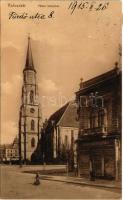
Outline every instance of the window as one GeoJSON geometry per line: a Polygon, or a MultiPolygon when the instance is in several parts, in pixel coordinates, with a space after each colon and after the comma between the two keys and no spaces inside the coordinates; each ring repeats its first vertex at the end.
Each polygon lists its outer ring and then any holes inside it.
{"type": "Polygon", "coordinates": [[[107,126],[107,113],[106,109],[101,109],[98,114],[98,123],[99,127],[103,126],[107,126]]]}
{"type": "Polygon", "coordinates": [[[33,109],[32,107],[30,110],[31,113],[34,113],[35,111],[34,107],[33,109]]]}
{"type": "Polygon", "coordinates": [[[35,128],[35,121],[33,120],[31,120],[31,130],[34,130],[35,128]]]}
{"type": "Polygon", "coordinates": [[[69,136],[65,135],[65,144],[66,150],[68,147],[68,137],[69,136]]]}
{"type": "Polygon", "coordinates": [[[96,110],[95,115],[95,127],[98,127],[98,112],[96,110]]]}
{"type": "Polygon", "coordinates": [[[30,103],[33,103],[34,101],[34,91],[32,89],[30,92],[30,103]]]}
{"type": "Polygon", "coordinates": [[[31,147],[35,147],[35,138],[32,138],[31,141],[31,147]]]}
{"type": "Polygon", "coordinates": [[[101,108],[101,110],[93,110],[90,115],[90,128],[94,128],[101,127],[103,124],[104,126],[104,112],[101,108]]]}
{"type": "Polygon", "coordinates": [[[26,74],[24,72],[24,81],[26,84],[26,74]]]}
{"type": "Polygon", "coordinates": [[[90,128],[94,128],[95,126],[96,117],[94,112],[93,111],[90,115],[90,128]]]}
{"type": "Polygon", "coordinates": [[[74,138],[74,130],[71,130],[71,139],[73,142],[74,138]]]}
{"type": "Polygon", "coordinates": [[[104,110],[100,110],[98,114],[98,126],[100,127],[104,125],[104,110]]]}
{"type": "Polygon", "coordinates": [[[71,130],[71,146],[75,145],[74,144],[74,132],[75,131],[71,130]]]}
{"type": "Polygon", "coordinates": [[[101,109],[93,111],[90,113],[90,128],[95,128],[99,127],[99,128],[103,127],[107,127],[107,113],[106,109],[102,108],[101,109]]]}

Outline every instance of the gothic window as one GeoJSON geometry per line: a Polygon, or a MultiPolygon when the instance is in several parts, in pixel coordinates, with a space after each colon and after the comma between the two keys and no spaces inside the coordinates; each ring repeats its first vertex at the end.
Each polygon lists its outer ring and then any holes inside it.
{"type": "Polygon", "coordinates": [[[34,120],[31,120],[31,130],[34,130],[35,128],[35,124],[34,120]]]}
{"type": "Polygon", "coordinates": [[[69,136],[65,135],[65,144],[64,142],[66,150],[68,149],[68,137],[69,136]]]}
{"type": "Polygon", "coordinates": [[[71,145],[75,144],[74,143],[74,130],[71,130],[71,145]]]}
{"type": "Polygon", "coordinates": [[[30,92],[30,103],[33,103],[34,101],[34,91],[32,89],[30,92]]]}
{"type": "Polygon", "coordinates": [[[31,147],[35,147],[35,138],[32,138],[31,141],[31,147]]]}

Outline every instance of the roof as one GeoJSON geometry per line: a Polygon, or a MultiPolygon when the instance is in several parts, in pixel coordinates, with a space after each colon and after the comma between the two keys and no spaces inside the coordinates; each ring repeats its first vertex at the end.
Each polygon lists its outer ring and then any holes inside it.
{"type": "Polygon", "coordinates": [[[1,144],[0,146],[1,150],[2,148],[5,149],[11,149],[18,148],[18,146],[19,140],[16,136],[13,141],[13,143],[7,144],[1,144]]]}
{"type": "Polygon", "coordinates": [[[0,147],[0,149],[4,149],[5,148],[5,144],[1,144],[0,147]]]}
{"type": "Polygon", "coordinates": [[[119,75],[121,75],[121,69],[117,67],[115,67],[115,68],[98,76],[95,77],[84,82],[81,82],[79,91],[76,92],[76,94],[81,92],[81,91],[83,92],[93,87],[93,88],[100,85],[104,84],[104,82],[106,83],[110,81],[110,82],[114,80],[115,78],[119,76],[120,77],[119,75]]]}
{"type": "Polygon", "coordinates": [[[12,144],[5,144],[4,148],[7,149],[12,149],[12,144]]]}
{"type": "Polygon", "coordinates": [[[15,136],[13,143],[12,142],[12,147],[16,149],[17,148],[18,148],[19,143],[19,139],[16,137],[15,136]]]}
{"type": "Polygon", "coordinates": [[[33,61],[32,53],[31,46],[30,37],[28,37],[28,44],[27,53],[26,60],[25,69],[23,70],[31,70],[35,71],[33,61]]]}
{"type": "Polygon", "coordinates": [[[61,118],[63,114],[67,108],[69,104],[68,102],[67,104],[66,104],[54,113],[51,115],[48,121],[54,121],[56,125],[58,123],[61,118]]]}
{"type": "Polygon", "coordinates": [[[19,140],[17,136],[16,136],[13,141],[13,144],[16,144],[14,143],[18,144],[19,142],[19,140]]]}
{"type": "Polygon", "coordinates": [[[51,116],[48,121],[54,121],[55,125],[66,127],[74,127],[78,128],[78,121],[76,120],[77,118],[77,106],[75,102],[71,101],[72,102],[69,102],[62,107],[53,114],[51,116]]]}
{"type": "Polygon", "coordinates": [[[96,83],[100,82],[102,79],[103,81],[109,79],[107,78],[111,78],[115,76],[116,76],[119,69],[117,68],[115,68],[111,70],[102,74],[91,79],[84,82],[83,85],[84,88],[96,83]]]}
{"type": "Polygon", "coordinates": [[[70,102],[61,118],[57,124],[60,126],[67,127],[74,127],[78,128],[79,125],[77,119],[77,106],[75,102],[70,102]]]}

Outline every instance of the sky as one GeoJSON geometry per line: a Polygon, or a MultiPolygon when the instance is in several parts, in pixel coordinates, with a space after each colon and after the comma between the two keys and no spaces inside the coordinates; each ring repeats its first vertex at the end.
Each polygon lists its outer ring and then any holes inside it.
{"type": "Polygon", "coordinates": [[[69,8],[70,1],[25,1],[2,1],[1,6],[1,18],[2,22],[1,31],[1,106],[1,143],[8,143],[12,142],[14,137],[18,134],[19,109],[21,104],[21,90],[23,82],[23,71],[25,64],[28,38],[28,34],[30,33],[33,58],[34,65],[37,72],[37,81],[39,89],[39,101],[41,105],[41,109],[43,120],[48,117],[59,108],[68,101],[75,98],[75,92],[79,90],[80,77],[84,79],[84,81],[114,68],[114,63],[119,60],[119,45],[121,42],[121,3],[118,1],[109,1],[108,9],[101,11],[76,10],[71,16],[69,8]],[[53,19],[37,20],[25,19],[27,20],[17,19],[9,19],[9,14],[14,11],[19,14],[26,12],[30,15],[33,15],[38,12],[41,13],[48,14],[53,10],[55,11],[53,19]],[[22,4],[22,2],[27,6],[25,8],[9,7],[7,3],[22,4]],[[60,5],[56,8],[40,7],[40,5],[50,5],[48,4],[60,5]]]}

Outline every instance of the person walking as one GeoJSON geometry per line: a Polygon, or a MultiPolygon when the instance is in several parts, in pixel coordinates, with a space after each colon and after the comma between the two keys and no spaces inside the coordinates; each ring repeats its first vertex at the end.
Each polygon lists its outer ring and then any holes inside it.
{"type": "Polygon", "coordinates": [[[37,171],[35,178],[34,185],[40,185],[40,180],[39,173],[37,171]]]}

